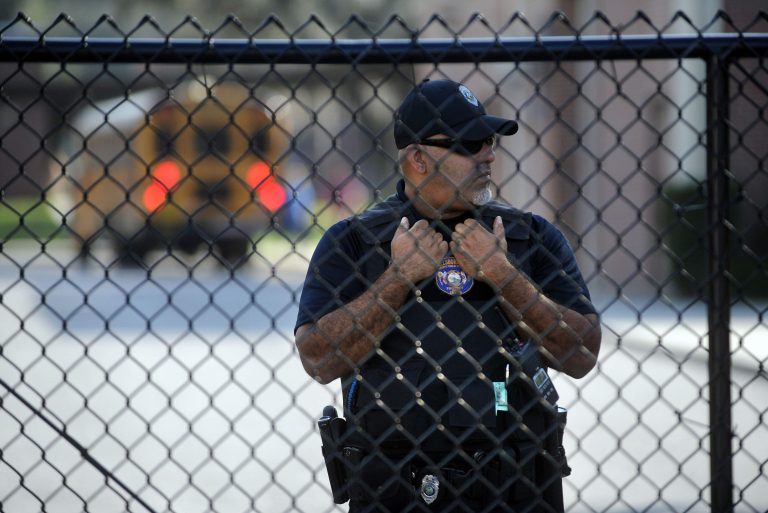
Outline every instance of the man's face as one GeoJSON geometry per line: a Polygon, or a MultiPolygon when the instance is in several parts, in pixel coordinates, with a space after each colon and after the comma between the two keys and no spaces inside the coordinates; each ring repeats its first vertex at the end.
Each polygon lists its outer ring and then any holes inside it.
{"type": "MultiPolygon", "coordinates": [[[[446,214],[460,213],[485,204],[493,198],[493,184],[491,180],[491,164],[495,159],[493,144],[484,144],[478,153],[458,152],[449,149],[425,145],[419,145],[430,168],[427,176],[418,188],[419,196],[435,209],[446,214]]],[[[432,139],[448,139],[443,136],[436,136],[432,139]]]]}

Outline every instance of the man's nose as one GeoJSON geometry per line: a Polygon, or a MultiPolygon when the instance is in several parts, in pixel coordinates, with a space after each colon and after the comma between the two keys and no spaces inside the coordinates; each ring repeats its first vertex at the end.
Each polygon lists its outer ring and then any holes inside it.
{"type": "Polygon", "coordinates": [[[478,156],[480,162],[484,162],[491,163],[495,161],[495,147],[491,145],[485,144],[483,148],[478,156]]]}

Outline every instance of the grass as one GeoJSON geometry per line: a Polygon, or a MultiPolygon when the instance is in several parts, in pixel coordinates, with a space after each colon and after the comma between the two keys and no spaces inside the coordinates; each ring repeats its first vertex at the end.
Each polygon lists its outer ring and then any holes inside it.
{"type": "Polygon", "coordinates": [[[54,220],[53,212],[50,206],[36,197],[18,197],[0,201],[0,241],[4,242],[16,239],[32,239],[46,241],[61,236],[60,223],[54,220]]]}
{"type": "MultiPolygon", "coordinates": [[[[52,239],[63,239],[69,237],[70,231],[61,229],[61,220],[56,218],[56,211],[49,205],[36,197],[15,197],[0,201],[0,243],[16,240],[27,240],[48,241],[52,239]]],[[[274,258],[289,254],[299,248],[303,251],[308,251],[315,246],[323,230],[316,227],[303,231],[300,235],[293,233],[280,234],[272,231],[254,236],[254,245],[259,252],[274,258]]]]}

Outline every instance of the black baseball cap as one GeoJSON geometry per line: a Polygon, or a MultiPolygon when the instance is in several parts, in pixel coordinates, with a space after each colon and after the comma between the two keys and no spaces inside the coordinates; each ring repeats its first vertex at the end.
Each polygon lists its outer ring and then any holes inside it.
{"type": "Polygon", "coordinates": [[[495,134],[504,135],[511,135],[517,132],[518,126],[516,121],[486,114],[485,108],[473,93],[465,85],[449,80],[431,80],[427,79],[415,87],[405,98],[395,113],[394,136],[397,148],[401,149],[437,134],[444,134],[454,139],[469,140],[481,140],[495,134]]]}

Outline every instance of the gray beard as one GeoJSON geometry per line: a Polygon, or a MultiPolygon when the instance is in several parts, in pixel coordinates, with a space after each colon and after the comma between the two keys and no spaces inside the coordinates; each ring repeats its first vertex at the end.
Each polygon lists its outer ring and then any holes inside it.
{"type": "Polygon", "coordinates": [[[472,204],[476,206],[482,206],[490,202],[493,198],[493,193],[491,188],[491,184],[489,183],[481,190],[475,193],[472,198],[472,204]]]}

